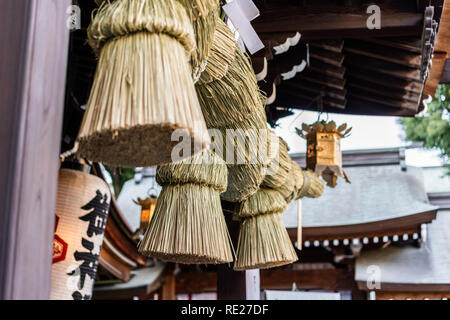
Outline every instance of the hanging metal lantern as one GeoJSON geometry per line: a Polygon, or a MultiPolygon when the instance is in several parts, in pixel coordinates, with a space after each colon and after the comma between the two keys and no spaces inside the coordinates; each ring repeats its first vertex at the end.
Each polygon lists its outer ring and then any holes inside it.
{"type": "Polygon", "coordinates": [[[158,197],[160,192],[157,187],[156,182],[156,167],[152,167],[148,168],[144,168],[143,172],[144,176],[152,179],[152,184],[147,193],[148,197],[144,199],[138,198],[133,202],[141,206],[141,210],[140,227],[138,231],[136,236],[139,237],[144,234],[146,230],[149,225],[154,213],[158,197]]]}
{"type": "Polygon", "coordinates": [[[54,300],[89,300],[91,297],[98,265],[98,261],[107,219],[111,196],[109,186],[100,178],[88,173],[80,166],[81,171],[67,168],[67,164],[64,164],[59,173],[56,214],[53,261],[51,279],[51,291],[50,298],[54,300]]]}
{"type": "Polygon", "coordinates": [[[336,186],[338,177],[342,177],[349,183],[351,183],[342,167],[342,155],[340,145],[341,139],[347,137],[352,128],[347,128],[347,124],[343,124],[337,128],[336,123],[333,121],[328,122],[324,121],[318,121],[311,125],[305,124],[302,125],[302,129],[296,129],[298,134],[303,138],[307,140],[307,148],[306,165],[308,169],[312,170],[326,181],[328,186],[332,187],[336,186]]]}
{"type": "Polygon", "coordinates": [[[151,220],[153,216],[157,201],[157,197],[153,195],[151,195],[145,199],[138,198],[135,202],[137,204],[141,206],[141,214],[139,234],[143,234],[149,225],[151,220]]]}

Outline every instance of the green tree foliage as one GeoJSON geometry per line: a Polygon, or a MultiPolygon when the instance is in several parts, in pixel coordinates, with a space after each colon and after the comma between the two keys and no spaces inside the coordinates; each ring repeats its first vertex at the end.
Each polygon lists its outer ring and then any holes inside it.
{"type": "MultiPolygon", "coordinates": [[[[422,142],[425,148],[434,149],[439,149],[445,165],[448,166],[449,164],[448,160],[450,156],[450,85],[439,85],[434,98],[423,115],[413,118],[403,118],[399,120],[405,130],[407,140],[414,142],[422,142]]],[[[450,175],[450,166],[448,172],[450,175]]]]}

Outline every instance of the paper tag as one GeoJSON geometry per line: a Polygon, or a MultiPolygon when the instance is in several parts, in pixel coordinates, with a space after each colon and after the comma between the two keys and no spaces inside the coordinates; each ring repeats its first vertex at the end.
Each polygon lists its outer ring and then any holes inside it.
{"type": "Polygon", "coordinates": [[[260,15],[260,11],[259,10],[253,2],[252,0],[235,0],[235,2],[237,2],[248,21],[252,21],[260,15]]]}
{"type": "MultiPolygon", "coordinates": [[[[264,45],[250,23],[249,18],[255,18],[255,11],[251,9],[251,5],[248,6],[244,5],[245,11],[242,8],[240,4],[241,2],[244,4],[250,2],[254,6],[253,2],[250,0],[236,0],[223,6],[224,11],[230,19],[242,38],[248,50],[252,54],[264,48],[264,45]]],[[[257,14],[256,16],[260,14],[256,7],[257,14]]]]}

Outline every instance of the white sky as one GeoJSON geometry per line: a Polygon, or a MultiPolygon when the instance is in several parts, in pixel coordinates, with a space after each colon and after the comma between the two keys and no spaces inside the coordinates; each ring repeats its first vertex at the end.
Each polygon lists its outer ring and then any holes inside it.
{"type": "MultiPolygon", "coordinates": [[[[397,122],[398,117],[385,117],[365,116],[347,115],[328,113],[328,121],[334,120],[338,126],[343,123],[347,123],[349,127],[353,127],[352,133],[349,137],[342,140],[341,146],[342,150],[390,148],[409,145],[412,143],[403,141],[404,134],[402,128],[397,122]]],[[[278,121],[279,127],[274,131],[287,142],[290,148],[290,153],[305,152],[306,148],[305,140],[295,133],[295,127],[300,127],[303,122],[310,124],[318,120],[318,112],[296,110],[293,116],[283,118],[278,121]]],[[[439,151],[435,150],[411,149],[406,150],[406,159],[407,165],[424,167],[431,166],[439,166],[443,164],[439,156],[439,151]]],[[[321,115],[321,119],[326,120],[327,114],[325,113],[321,115]]]]}

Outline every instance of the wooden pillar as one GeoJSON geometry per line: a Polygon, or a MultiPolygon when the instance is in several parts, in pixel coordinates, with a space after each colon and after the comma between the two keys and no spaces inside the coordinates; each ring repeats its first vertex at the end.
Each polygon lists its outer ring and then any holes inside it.
{"type": "Polygon", "coordinates": [[[170,263],[166,268],[163,286],[162,287],[161,299],[164,300],[176,300],[176,280],[173,267],[170,263]]]}
{"type": "Polygon", "coordinates": [[[0,125],[0,231],[2,238],[0,245],[0,299],[49,299],[58,168],[59,164],[58,160],[63,112],[68,49],[69,30],[66,26],[67,16],[66,12],[71,0],[0,0],[0,106],[1,110],[0,125]]]}
{"type": "MultiPolygon", "coordinates": [[[[218,265],[217,272],[217,296],[219,300],[260,300],[260,275],[259,270],[235,271],[232,268],[232,264],[224,264],[218,265]]],[[[239,229],[239,222],[232,220],[232,212],[227,212],[225,216],[232,241],[236,250],[238,241],[239,229]]],[[[228,205],[224,204],[224,208],[228,205]]]]}

